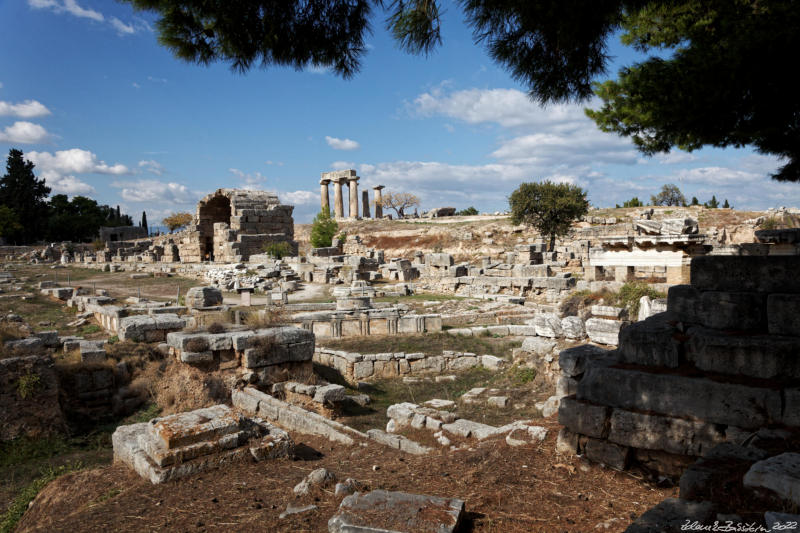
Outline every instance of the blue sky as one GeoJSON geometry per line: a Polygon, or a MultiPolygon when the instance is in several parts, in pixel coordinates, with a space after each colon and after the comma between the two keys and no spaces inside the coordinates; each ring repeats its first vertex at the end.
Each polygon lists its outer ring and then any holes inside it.
{"type": "MultiPolygon", "coordinates": [[[[523,181],[551,179],[576,183],[587,189],[593,205],[609,207],[635,196],[646,200],[665,183],[678,183],[687,197],[728,199],[737,208],[765,209],[782,205],[800,206],[800,184],[779,184],[766,177],[780,164],[775,158],[758,155],[748,149],[705,149],[688,154],[678,151],[652,158],[642,157],[627,139],[600,132],[581,110],[588,104],[539,107],[526,98],[525,90],[476,46],[457,6],[446,6],[442,47],[427,59],[399,52],[377,18],[360,74],[347,81],[318,68],[300,72],[280,67],[235,74],[224,63],[205,67],[180,62],[156,42],[150,14],[134,12],[127,4],[96,0],[5,0],[0,3],[0,147],[4,157],[11,147],[23,150],[56,193],[81,194],[118,206],[138,219],[144,209],[151,224],[174,211],[193,211],[197,199],[220,187],[245,187],[277,191],[283,202],[295,205],[295,221],[308,222],[319,209],[319,172],[354,167],[361,177],[360,188],[381,184],[389,191],[416,193],[424,209],[440,206],[469,207],[490,212],[507,209],[507,196],[523,181]]],[[[610,72],[631,59],[631,52],[613,43],[611,53],[618,57],[610,72]]]]}

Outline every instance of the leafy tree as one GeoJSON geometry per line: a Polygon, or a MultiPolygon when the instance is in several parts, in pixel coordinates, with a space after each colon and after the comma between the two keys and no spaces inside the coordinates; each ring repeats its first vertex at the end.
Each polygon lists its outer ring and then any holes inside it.
{"type": "Polygon", "coordinates": [[[37,178],[33,172],[34,164],[23,159],[23,151],[11,149],[7,158],[6,173],[0,180],[0,205],[6,206],[15,212],[20,222],[24,222],[19,229],[9,234],[6,238],[15,240],[21,243],[28,243],[42,237],[42,233],[47,207],[45,199],[49,195],[51,189],[45,185],[45,180],[37,178]]]}
{"type": "Polygon", "coordinates": [[[671,184],[665,184],[657,195],[651,197],[651,204],[658,206],[660,205],[665,206],[678,206],[685,205],[686,201],[684,196],[677,185],[671,184]]]}
{"type": "Polygon", "coordinates": [[[722,207],[727,209],[731,208],[731,207],[727,199],[727,197],[724,201],[723,205],[722,207]]]}
{"type": "Polygon", "coordinates": [[[338,230],[338,224],[335,220],[331,218],[329,209],[324,207],[314,218],[310,234],[310,242],[312,246],[316,248],[325,247],[330,247],[334,236],[338,230]]]}
{"type": "Polygon", "coordinates": [[[419,207],[420,201],[418,197],[410,193],[396,193],[388,192],[383,194],[382,199],[382,207],[393,209],[396,213],[398,218],[403,218],[405,215],[405,210],[414,207],[419,207]]]}
{"type": "Polygon", "coordinates": [[[0,237],[5,238],[10,235],[13,235],[23,230],[17,215],[13,209],[5,205],[0,205],[0,237]]]}
{"type": "Polygon", "coordinates": [[[699,199],[698,201],[697,197],[693,196],[690,204],[691,206],[695,206],[699,205],[699,199]]]}
{"type": "Polygon", "coordinates": [[[587,213],[589,204],[586,198],[586,192],[578,186],[565,183],[554,183],[548,180],[540,183],[523,183],[508,197],[511,210],[511,221],[515,224],[525,223],[533,226],[542,234],[550,237],[549,248],[552,252],[555,245],[556,236],[565,235],[569,230],[573,221],[579,218],[587,213]]]}
{"type": "MultiPolygon", "coordinates": [[[[530,95],[544,103],[591,97],[594,82],[608,67],[607,41],[623,29],[623,43],[643,53],[654,52],[646,60],[623,67],[616,78],[593,88],[603,101],[601,109],[588,112],[601,129],[630,136],[646,155],[669,150],[673,145],[690,151],[705,145],[724,146],[754,145],[759,151],[789,159],[774,177],[779,180],[800,181],[800,134],[797,124],[800,102],[795,96],[795,85],[786,74],[785,58],[800,55],[800,3],[789,0],[611,0],[600,2],[589,0],[459,0],[467,22],[473,28],[475,41],[486,45],[489,55],[529,89],[530,95]]],[[[180,59],[205,64],[221,60],[240,72],[255,66],[285,65],[300,69],[311,65],[328,67],[346,79],[358,71],[366,48],[364,41],[374,6],[384,7],[382,0],[349,0],[214,2],[199,0],[123,0],[140,9],[156,12],[158,40],[180,59]]],[[[428,54],[441,43],[440,10],[437,0],[394,0],[388,3],[387,27],[402,48],[411,53],[428,54]]]]}
{"type": "Polygon", "coordinates": [[[634,197],[629,200],[623,203],[623,207],[627,208],[636,207],[642,207],[644,204],[637,198],[639,197],[634,197]]]}
{"type": "Polygon", "coordinates": [[[193,221],[193,217],[190,213],[184,212],[177,212],[179,213],[174,213],[167,217],[162,220],[162,224],[168,228],[170,232],[188,225],[193,221]]]}
{"type": "Polygon", "coordinates": [[[478,211],[475,207],[471,206],[467,208],[456,212],[455,215],[460,216],[470,216],[477,215],[480,213],[478,211]]]}

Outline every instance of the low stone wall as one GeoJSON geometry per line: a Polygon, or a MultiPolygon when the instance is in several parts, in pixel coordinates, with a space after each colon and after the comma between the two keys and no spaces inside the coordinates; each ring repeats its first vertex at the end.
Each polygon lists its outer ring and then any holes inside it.
{"type": "Polygon", "coordinates": [[[53,359],[48,355],[34,355],[29,356],[0,359],[0,411],[2,418],[0,425],[0,441],[9,440],[25,436],[35,438],[66,431],[66,426],[59,402],[59,381],[54,366],[53,359]]]}
{"type": "Polygon", "coordinates": [[[405,376],[425,375],[437,373],[462,371],[477,366],[481,366],[494,370],[502,368],[505,364],[504,360],[492,355],[478,355],[467,352],[443,351],[441,356],[430,356],[423,353],[406,353],[402,352],[392,353],[364,354],[329,349],[318,347],[314,352],[314,362],[338,371],[347,382],[353,385],[362,380],[395,378],[405,376]]]}
{"type": "Polygon", "coordinates": [[[675,286],[669,290],[668,311],[622,329],[619,349],[597,357],[575,358],[562,355],[561,364],[563,371],[578,379],[576,394],[562,400],[558,419],[565,427],[560,436],[562,448],[585,454],[588,458],[622,469],[634,461],[657,471],[678,473],[694,458],[723,442],[739,443],[759,429],[776,425],[800,429],[800,364],[796,355],[800,352],[800,278],[796,277],[798,260],[791,257],[708,257],[696,258],[692,264],[692,285],[675,286]]]}
{"type": "Polygon", "coordinates": [[[312,332],[318,337],[330,337],[335,338],[355,336],[380,335],[415,334],[442,331],[441,315],[432,314],[424,315],[406,315],[402,316],[395,310],[387,310],[375,309],[357,313],[318,313],[312,316],[303,317],[293,323],[299,327],[312,332]]]}

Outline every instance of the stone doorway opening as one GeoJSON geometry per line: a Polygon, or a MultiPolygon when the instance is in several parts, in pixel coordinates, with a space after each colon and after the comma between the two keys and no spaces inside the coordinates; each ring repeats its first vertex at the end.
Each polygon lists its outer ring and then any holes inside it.
{"type": "Polygon", "coordinates": [[[200,204],[198,209],[200,238],[200,250],[202,259],[208,261],[214,261],[218,251],[222,246],[223,242],[217,242],[218,240],[222,241],[222,235],[218,238],[213,225],[220,223],[224,223],[229,229],[231,216],[231,203],[229,198],[223,195],[219,195],[212,198],[206,202],[200,204]]]}

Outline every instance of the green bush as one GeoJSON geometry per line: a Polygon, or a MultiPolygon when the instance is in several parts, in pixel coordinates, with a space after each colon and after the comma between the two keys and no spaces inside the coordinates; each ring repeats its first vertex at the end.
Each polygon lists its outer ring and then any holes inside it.
{"type": "Polygon", "coordinates": [[[26,399],[35,395],[40,386],[40,375],[31,373],[20,377],[17,384],[17,392],[21,399],[26,399]]]}
{"type": "Polygon", "coordinates": [[[455,215],[458,216],[470,216],[477,215],[480,213],[478,211],[475,207],[471,206],[467,208],[456,212],[455,215]]]}
{"type": "Polygon", "coordinates": [[[289,242],[283,241],[278,242],[271,242],[266,244],[263,248],[264,252],[276,259],[281,259],[287,256],[291,256],[294,252],[293,248],[289,242]]]}
{"type": "Polygon", "coordinates": [[[318,248],[331,246],[333,237],[338,230],[338,225],[336,221],[331,218],[329,209],[327,207],[317,214],[313,221],[310,236],[310,242],[312,247],[318,248]]]}
{"type": "Polygon", "coordinates": [[[627,308],[630,316],[634,318],[638,315],[639,307],[639,301],[642,296],[648,296],[652,299],[667,297],[664,293],[657,291],[652,286],[645,282],[639,281],[625,283],[620,289],[617,295],[618,300],[617,305],[627,308]]]}

